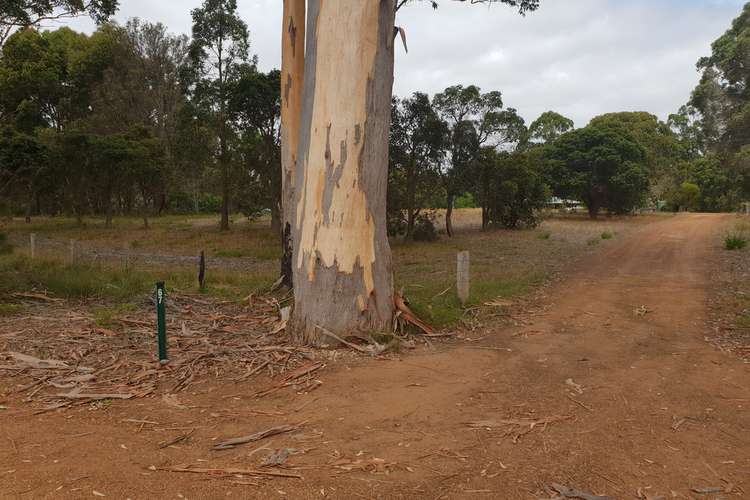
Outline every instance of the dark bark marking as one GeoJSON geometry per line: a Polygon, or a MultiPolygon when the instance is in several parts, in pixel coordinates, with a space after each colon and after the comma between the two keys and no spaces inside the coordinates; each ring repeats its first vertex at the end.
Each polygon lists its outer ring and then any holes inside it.
{"type": "Polygon", "coordinates": [[[285,106],[289,106],[289,94],[293,85],[293,81],[290,74],[287,74],[287,80],[285,84],[284,93],[284,100],[285,106]]]}
{"type": "Polygon", "coordinates": [[[323,224],[330,225],[330,210],[333,200],[335,189],[340,188],[340,181],[344,171],[345,164],[347,160],[347,139],[341,140],[340,151],[340,163],[336,167],[332,158],[330,144],[330,136],[331,126],[329,123],[326,133],[326,146],[325,153],[326,169],[325,174],[326,184],[324,187],[322,203],[323,217],[323,224]]]}
{"type": "Polygon", "coordinates": [[[290,15],[290,21],[289,25],[288,30],[290,37],[293,57],[296,57],[296,45],[297,29],[294,23],[294,17],[290,15]]]}

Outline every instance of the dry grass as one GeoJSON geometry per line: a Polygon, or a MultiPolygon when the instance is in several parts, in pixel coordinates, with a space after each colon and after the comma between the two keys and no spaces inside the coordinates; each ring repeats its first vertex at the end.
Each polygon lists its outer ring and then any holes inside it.
{"type": "Polygon", "coordinates": [[[509,299],[527,294],[563,268],[572,259],[592,250],[589,241],[606,244],[600,235],[607,233],[614,239],[641,225],[658,220],[661,215],[630,217],[605,218],[593,221],[584,216],[572,215],[545,220],[539,228],[521,231],[499,230],[481,232],[481,211],[477,209],[462,209],[455,212],[454,224],[457,234],[452,238],[443,237],[435,243],[414,243],[392,242],[397,288],[403,288],[413,307],[422,317],[436,325],[448,325],[460,320],[466,310],[461,306],[455,293],[456,253],[469,249],[471,256],[471,294],[468,308],[475,307],[497,298],[509,299]]]}
{"type": "Polygon", "coordinates": [[[107,228],[101,218],[86,218],[82,226],[77,225],[75,220],[67,218],[35,218],[30,225],[17,219],[10,223],[6,222],[0,225],[0,231],[6,231],[17,246],[27,246],[29,233],[36,233],[43,237],[65,240],[73,239],[90,244],[93,248],[126,250],[169,255],[197,255],[203,250],[209,255],[220,257],[244,257],[264,261],[273,261],[279,259],[280,243],[271,230],[268,220],[250,221],[240,215],[233,216],[232,231],[225,232],[219,231],[219,218],[214,216],[181,216],[172,215],[151,219],[149,229],[144,229],[140,218],[115,218],[112,227],[107,228]]]}
{"type": "MultiPolygon", "coordinates": [[[[593,221],[580,214],[548,219],[537,229],[520,231],[501,230],[481,232],[481,213],[477,208],[454,211],[455,238],[442,237],[435,243],[405,243],[400,240],[392,240],[396,285],[404,290],[416,312],[426,320],[438,326],[454,324],[462,318],[467,309],[459,304],[455,291],[456,253],[463,250],[471,251],[471,297],[467,307],[472,308],[495,298],[513,298],[527,294],[576,257],[595,250],[591,242],[609,244],[601,235],[608,234],[616,241],[620,235],[664,215],[610,218],[593,221]]],[[[244,296],[275,279],[280,246],[267,220],[249,221],[236,215],[231,232],[219,232],[217,217],[166,216],[152,220],[150,230],[143,229],[141,220],[133,218],[116,219],[113,228],[105,228],[101,219],[87,219],[83,227],[77,226],[73,220],[61,218],[40,218],[27,225],[20,220],[3,223],[0,230],[7,233],[21,255],[27,252],[29,232],[37,233],[39,241],[56,241],[61,244],[51,249],[52,255],[37,251],[46,257],[68,258],[66,241],[74,239],[99,250],[127,250],[134,253],[175,256],[195,256],[203,249],[214,266],[209,273],[209,294],[230,297],[244,296]]],[[[139,259],[130,269],[123,269],[122,262],[106,261],[74,268],[48,261],[32,265],[27,259],[4,256],[4,280],[22,287],[46,288],[62,296],[85,297],[123,301],[134,294],[148,291],[156,279],[166,279],[182,291],[193,291],[196,286],[194,262],[139,259]]]]}

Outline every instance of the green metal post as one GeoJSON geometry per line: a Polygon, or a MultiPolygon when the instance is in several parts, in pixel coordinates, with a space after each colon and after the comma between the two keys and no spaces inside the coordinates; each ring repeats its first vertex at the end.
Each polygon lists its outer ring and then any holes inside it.
{"type": "Polygon", "coordinates": [[[157,282],[156,287],[157,310],[158,348],[159,359],[162,364],[168,363],[167,352],[166,325],[165,296],[165,282],[157,282]]]}

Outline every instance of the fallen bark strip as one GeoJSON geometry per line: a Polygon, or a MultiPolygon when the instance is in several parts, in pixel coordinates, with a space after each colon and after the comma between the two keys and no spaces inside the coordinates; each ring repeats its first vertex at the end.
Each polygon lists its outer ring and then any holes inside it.
{"type": "Polygon", "coordinates": [[[325,366],[325,362],[316,362],[305,365],[294,370],[266,389],[255,394],[255,397],[261,398],[279,390],[290,385],[294,385],[296,380],[304,376],[309,375],[325,366]]]}
{"type": "Polygon", "coordinates": [[[161,469],[169,472],[192,473],[226,476],[237,475],[244,475],[262,477],[272,477],[289,478],[302,479],[301,475],[289,472],[274,471],[268,470],[245,469],[235,468],[196,468],[188,466],[176,466],[172,467],[161,469]]]}
{"type": "Polygon", "coordinates": [[[17,298],[21,298],[34,299],[41,300],[47,302],[63,302],[63,299],[50,297],[46,295],[42,294],[27,292],[15,292],[10,295],[17,298]]]}
{"type": "Polygon", "coordinates": [[[237,446],[253,442],[259,441],[266,438],[277,435],[292,432],[299,429],[304,424],[300,424],[296,425],[283,425],[272,428],[246,436],[229,439],[221,442],[213,446],[212,450],[225,450],[234,448],[237,446]]]}
{"type": "Polygon", "coordinates": [[[565,498],[569,499],[590,500],[614,500],[614,497],[595,495],[561,485],[556,483],[553,483],[549,486],[560,495],[565,498]]]}
{"type": "Polygon", "coordinates": [[[434,329],[429,325],[419,319],[416,315],[409,307],[401,294],[399,293],[394,295],[394,308],[400,313],[399,318],[421,330],[425,335],[434,335],[435,333],[434,329]]]}
{"type": "Polygon", "coordinates": [[[100,394],[87,393],[83,393],[72,391],[64,394],[56,394],[55,397],[70,399],[78,399],[85,400],[83,399],[95,400],[118,399],[126,400],[134,398],[136,394],[126,393],[114,393],[108,394],[104,393],[100,394]]]}
{"type": "Polygon", "coordinates": [[[51,359],[44,360],[31,356],[15,352],[10,352],[9,354],[14,360],[34,369],[70,369],[71,367],[66,363],[62,361],[51,359]]]}
{"type": "Polygon", "coordinates": [[[188,432],[178,436],[175,438],[167,441],[160,444],[158,448],[163,449],[185,441],[191,437],[195,433],[196,429],[194,428],[188,432]]]}

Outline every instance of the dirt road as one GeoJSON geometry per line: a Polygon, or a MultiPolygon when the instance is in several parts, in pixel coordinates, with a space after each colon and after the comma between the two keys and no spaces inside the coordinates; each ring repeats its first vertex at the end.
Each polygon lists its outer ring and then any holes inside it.
{"type": "Polygon", "coordinates": [[[543,313],[528,318],[528,324],[514,329],[474,332],[472,339],[421,353],[383,360],[333,360],[319,376],[324,381],[319,390],[303,395],[281,392],[260,401],[251,396],[258,388],[248,385],[218,386],[210,379],[195,385],[194,393],[181,396],[182,410],[156,399],[135,403],[115,403],[100,411],[79,410],[39,416],[0,414],[0,498],[97,498],[96,492],[111,498],[498,498],[503,499],[550,498],[553,483],[616,498],[750,498],[750,390],[748,366],[705,343],[706,302],[725,216],[682,215],[649,225],[607,245],[547,293],[543,313]],[[255,468],[271,450],[293,448],[287,465],[305,479],[276,479],[253,486],[244,479],[162,471],[179,464],[207,468],[255,468]],[[216,439],[246,435],[281,423],[304,423],[301,431],[222,452],[209,451],[216,439]],[[159,442],[196,428],[188,440],[159,450],[159,442]],[[122,423],[126,418],[160,424],[122,423]]]}

